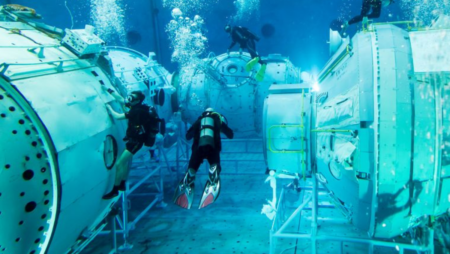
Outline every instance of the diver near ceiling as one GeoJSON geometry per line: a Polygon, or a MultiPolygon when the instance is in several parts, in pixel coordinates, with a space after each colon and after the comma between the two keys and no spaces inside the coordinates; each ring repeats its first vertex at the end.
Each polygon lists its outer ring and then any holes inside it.
{"type": "Polygon", "coordinates": [[[221,184],[219,175],[221,170],[220,162],[221,140],[220,132],[224,133],[228,139],[232,139],[234,135],[233,131],[228,126],[225,117],[215,111],[211,108],[207,108],[189,129],[186,134],[186,140],[194,139],[192,146],[192,152],[189,163],[188,170],[175,191],[174,198],[174,203],[183,208],[190,209],[194,198],[195,176],[198,169],[206,157],[210,166],[208,179],[205,186],[200,203],[199,209],[203,208],[212,203],[217,199],[220,193],[221,184]]]}
{"type": "Polygon", "coordinates": [[[256,45],[255,41],[259,41],[259,37],[258,37],[246,28],[241,26],[234,26],[227,25],[225,28],[225,32],[229,33],[231,37],[232,41],[231,45],[229,46],[227,51],[229,52],[231,48],[235,46],[236,43],[239,43],[240,47],[240,53],[244,47],[248,52],[250,54],[252,59],[247,63],[246,67],[246,71],[250,71],[257,63],[261,63],[261,67],[258,71],[255,77],[256,81],[263,81],[267,65],[261,58],[256,51],[256,45]]]}
{"type": "Polygon", "coordinates": [[[346,37],[346,31],[349,25],[351,25],[363,21],[363,25],[367,23],[367,19],[379,18],[380,16],[382,7],[386,7],[394,3],[394,0],[363,0],[360,16],[359,14],[348,21],[343,22],[338,20],[332,20],[330,27],[333,31],[338,31],[342,37],[346,37]]]}
{"type": "MultiPolygon", "coordinates": [[[[135,91],[131,92],[126,101],[119,94],[115,93],[112,89],[108,88],[107,91],[121,104],[131,109],[125,113],[117,113],[109,104],[105,104],[108,111],[113,118],[119,120],[124,119],[128,119],[128,125],[124,141],[126,141],[126,148],[121,155],[116,163],[116,172],[114,185],[112,190],[103,196],[103,199],[110,199],[116,197],[119,193],[119,191],[126,191],[126,182],[129,171],[128,164],[132,157],[141,149],[143,145],[150,147],[155,145],[156,135],[159,131],[159,122],[161,121],[154,107],[143,104],[145,96],[141,91],[135,91]]],[[[101,88],[106,89],[103,84],[101,88]]]]}

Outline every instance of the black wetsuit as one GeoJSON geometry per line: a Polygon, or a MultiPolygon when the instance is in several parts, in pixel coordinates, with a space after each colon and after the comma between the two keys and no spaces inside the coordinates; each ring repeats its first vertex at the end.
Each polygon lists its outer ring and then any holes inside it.
{"type": "Polygon", "coordinates": [[[222,122],[221,117],[218,113],[212,112],[204,112],[189,129],[186,134],[186,140],[194,139],[192,147],[192,154],[189,163],[189,167],[197,171],[201,164],[206,157],[210,165],[217,164],[220,171],[220,161],[221,141],[220,132],[224,133],[228,138],[232,139],[234,135],[233,131],[229,128],[225,122],[222,122]],[[201,125],[201,121],[204,116],[211,116],[214,120],[214,139],[209,140],[204,138],[205,137],[200,138],[201,125]]]}
{"type": "Polygon", "coordinates": [[[159,131],[159,119],[157,114],[154,108],[143,104],[138,104],[131,107],[129,112],[125,113],[125,116],[128,120],[128,127],[126,131],[126,136],[125,140],[127,141],[126,148],[130,153],[135,154],[144,144],[147,146],[151,146],[155,143],[156,135],[159,131]]]}
{"type": "Polygon", "coordinates": [[[252,59],[256,57],[258,57],[258,55],[256,51],[256,47],[255,40],[259,42],[259,38],[249,31],[247,28],[239,26],[234,26],[233,28],[232,26],[230,33],[232,40],[232,42],[228,49],[229,50],[233,47],[234,47],[236,43],[239,43],[241,49],[242,48],[246,48],[249,53],[250,54],[252,59]]]}
{"type": "Polygon", "coordinates": [[[359,22],[361,22],[364,17],[373,18],[377,18],[380,16],[381,12],[382,5],[381,0],[363,0],[363,2],[360,15],[354,17],[350,20],[348,22],[349,25],[359,22]],[[372,11],[369,15],[369,13],[372,8],[372,11]]]}

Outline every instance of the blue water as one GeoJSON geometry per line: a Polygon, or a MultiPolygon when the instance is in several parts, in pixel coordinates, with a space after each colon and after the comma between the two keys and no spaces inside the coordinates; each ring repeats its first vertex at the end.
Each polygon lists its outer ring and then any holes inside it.
{"type": "MultiPolygon", "coordinates": [[[[262,38],[257,44],[257,51],[264,56],[274,53],[278,53],[289,57],[293,64],[305,71],[319,72],[329,58],[328,42],[329,32],[329,25],[332,20],[342,16],[347,19],[360,12],[361,2],[357,0],[261,0],[258,10],[236,22],[232,22],[232,17],[237,14],[236,8],[230,0],[195,1],[211,3],[197,11],[193,10],[187,13],[192,18],[196,13],[204,17],[208,46],[206,52],[213,52],[218,55],[225,52],[230,43],[230,39],[223,29],[226,24],[230,23],[247,27],[262,38]],[[269,37],[264,37],[261,30],[264,25],[272,27],[273,34],[269,37]]],[[[169,43],[165,28],[171,18],[171,8],[164,8],[162,1],[156,0],[154,2],[156,9],[152,12],[151,1],[147,0],[139,0],[129,1],[115,1],[124,9],[124,29],[128,36],[127,46],[144,53],[151,51],[156,51],[161,62],[169,71],[173,71],[177,68],[176,64],[171,62],[172,49],[168,47],[169,43]],[[157,29],[154,29],[152,14],[156,13],[157,29]],[[155,30],[159,40],[155,43],[155,30]],[[159,49],[154,45],[159,43],[159,49]]],[[[0,4],[13,3],[24,5],[33,8],[43,16],[45,23],[62,28],[68,28],[72,27],[71,18],[63,0],[41,0],[37,1],[25,0],[1,0],[0,4]]],[[[93,24],[90,18],[91,0],[66,0],[67,6],[73,14],[73,29],[84,28],[84,24],[93,24]]],[[[395,4],[383,10],[379,21],[390,21],[405,20],[405,14],[401,11],[400,4],[395,4]]],[[[112,36],[106,39],[109,45],[121,45],[125,44],[123,39],[112,36]]],[[[351,26],[350,34],[354,33],[358,26],[351,26]]],[[[194,10],[197,6],[191,6],[194,10]]]]}

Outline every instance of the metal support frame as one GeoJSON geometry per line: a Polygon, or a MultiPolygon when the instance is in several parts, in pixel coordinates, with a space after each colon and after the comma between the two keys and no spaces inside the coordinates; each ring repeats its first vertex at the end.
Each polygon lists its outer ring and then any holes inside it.
{"type": "MultiPolygon", "coordinates": [[[[132,249],[133,245],[127,241],[130,231],[135,229],[137,224],[147,213],[151,209],[159,202],[162,207],[168,205],[163,202],[164,196],[164,184],[162,172],[163,166],[159,165],[150,171],[137,182],[130,186],[129,180],[126,183],[126,190],[121,194],[122,204],[122,213],[115,216],[111,219],[112,230],[101,231],[99,235],[111,234],[113,238],[113,243],[114,249],[109,252],[111,253],[117,253],[121,250],[128,250],[132,249]],[[154,199],[140,213],[133,221],[129,221],[128,214],[129,206],[130,202],[129,197],[137,189],[148,181],[151,177],[159,177],[154,182],[158,192],[152,193],[134,194],[137,195],[154,196],[154,199]],[[117,238],[116,234],[122,234],[124,243],[121,246],[117,247],[117,238]],[[119,225],[120,229],[116,230],[116,223],[119,225]]],[[[164,155],[165,163],[168,163],[167,158],[165,155],[163,146],[159,144],[158,149],[159,153],[164,155]]]]}
{"type": "Polygon", "coordinates": [[[285,221],[280,221],[285,217],[284,204],[284,198],[285,192],[284,187],[281,191],[276,213],[270,233],[270,253],[274,254],[275,252],[278,238],[288,238],[309,240],[311,243],[311,249],[310,253],[315,254],[317,253],[317,241],[335,241],[340,243],[339,253],[343,254],[343,244],[346,242],[360,243],[367,244],[369,248],[369,253],[373,253],[374,246],[394,248],[400,253],[404,253],[404,250],[414,250],[420,253],[434,253],[434,247],[433,243],[434,237],[434,230],[429,227],[428,234],[428,246],[416,245],[404,243],[391,242],[380,239],[367,238],[361,237],[345,237],[337,235],[320,234],[318,230],[318,220],[323,220],[323,218],[318,217],[319,208],[332,208],[328,206],[323,206],[318,204],[318,194],[319,190],[317,180],[314,174],[312,176],[312,192],[304,198],[302,203],[296,209],[285,221]],[[284,232],[297,215],[301,216],[301,212],[305,210],[309,210],[308,206],[311,206],[312,215],[310,220],[311,224],[311,231],[307,234],[296,232],[284,232]]]}
{"type": "MultiPolygon", "coordinates": [[[[131,186],[130,187],[127,181],[126,191],[121,195],[122,203],[122,213],[114,216],[110,220],[111,226],[111,230],[102,231],[97,235],[112,235],[113,245],[113,249],[109,253],[118,253],[118,251],[132,249],[133,245],[128,242],[129,232],[135,228],[139,220],[159,201],[163,203],[164,194],[163,191],[163,184],[162,169],[167,168],[170,173],[172,168],[171,163],[175,163],[176,169],[177,179],[179,179],[180,168],[185,168],[189,160],[190,144],[181,135],[182,130],[179,128],[179,133],[177,142],[169,148],[164,149],[161,144],[158,148],[160,156],[162,155],[163,160],[162,165],[158,165],[155,169],[152,170],[140,180],[131,186]],[[146,193],[141,195],[154,195],[155,197],[147,207],[131,222],[128,219],[129,199],[128,197],[138,188],[149,180],[152,176],[158,176],[159,173],[159,185],[156,184],[158,191],[157,193],[146,193]],[[117,242],[117,234],[122,234],[124,243],[118,247],[117,242]],[[175,151],[175,161],[170,161],[167,154],[175,151]],[[115,228],[117,223],[119,225],[119,229],[115,228]]],[[[236,153],[263,153],[249,151],[248,143],[253,142],[263,142],[259,139],[241,139],[237,140],[224,140],[224,143],[229,142],[235,143],[238,142],[245,142],[245,151],[233,152],[222,152],[231,154],[236,153]]],[[[222,160],[226,162],[236,162],[236,174],[238,171],[238,162],[243,160],[222,160]]],[[[230,175],[233,172],[229,172],[230,175]]]]}

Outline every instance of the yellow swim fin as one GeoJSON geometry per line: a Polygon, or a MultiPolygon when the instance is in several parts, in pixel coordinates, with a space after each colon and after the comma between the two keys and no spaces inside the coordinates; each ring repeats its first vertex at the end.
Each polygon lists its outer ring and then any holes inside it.
{"type": "Polygon", "coordinates": [[[261,65],[261,67],[258,71],[255,77],[255,79],[259,82],[261,82],[264,78],[267,65],[266,64],[262,64],[264,65],[261,65]]]}
{"type": "Polygon", "coordinates": [[[259,57],[256,57],[252,59],[247,63],[245,68],[247,72],[250,72],[255,65],[259,62],[259,57]]]}

